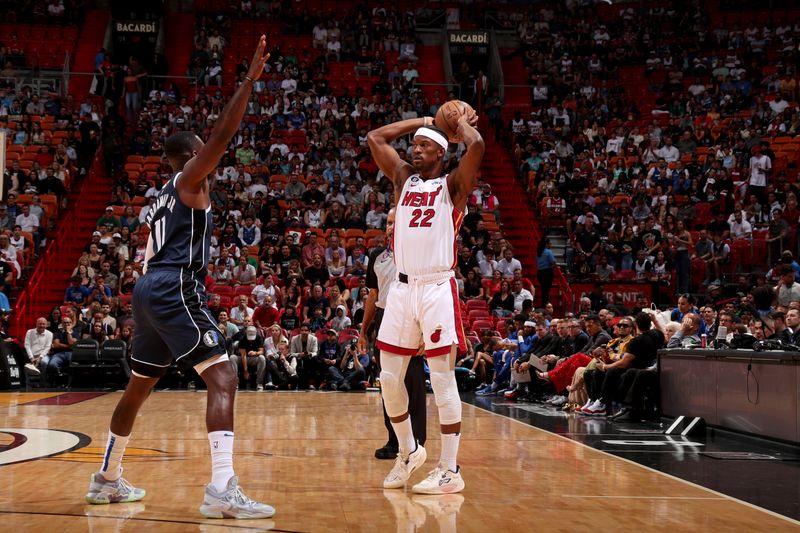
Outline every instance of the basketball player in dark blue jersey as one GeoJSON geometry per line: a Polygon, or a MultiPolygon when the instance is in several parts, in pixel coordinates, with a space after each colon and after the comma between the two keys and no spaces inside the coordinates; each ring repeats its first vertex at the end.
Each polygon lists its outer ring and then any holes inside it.
{"type": "Polygon", "coordinates": [[[207,307],[204,284],[212,231],[208,177],[213,172],[240,124],[255,81],[261,76],[267,59],[265,35],[261,37],[247,76],[223,111],[206,145],[193,132],[178,132],[165,141],[165,155],[176,174],[162,189],[146,218],[150,231],[143,276],[136,284],[133,296],[135,328],[131,379],[113,414],[102,466],[92,477],[86,500],[94,504],[138,501],[144,497],[146,491],[134,487],[123,478],[121,462],[136,416],[154,386],[174,360],[181,369],[194,368],[208,386],[206,420],[212,459],[212,478],[206,489],[200,512],[208,518],[268,518],[276,512],[271,506],[253,501],[242,493],[232,463],[234,432],[234,401],[237,379],[228,360],[224,339],[207,307]]]}

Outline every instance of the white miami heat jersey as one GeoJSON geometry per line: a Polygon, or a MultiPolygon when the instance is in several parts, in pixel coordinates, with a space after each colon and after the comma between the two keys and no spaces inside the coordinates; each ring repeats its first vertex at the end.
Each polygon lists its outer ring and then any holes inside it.
{"type": "Polygon", "coordinates": [[[393,245],[395,261],[399,272],[410,275],[421,275],[451,270],[456,265],[456,239],[463,217],[463,212],[456,209],[449,194],[446,176],[427,180],[421,179],[417,173],[406,180],[395,209],[395,219],[393,245]]]}

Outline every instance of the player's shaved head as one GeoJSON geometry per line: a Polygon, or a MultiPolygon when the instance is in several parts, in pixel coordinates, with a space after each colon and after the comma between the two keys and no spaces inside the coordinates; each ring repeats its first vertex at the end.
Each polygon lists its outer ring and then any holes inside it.
{"type": "Polygon", "coordinates": [[[197,135],[189,131],[182,131],[174,134],[167,138],[164,147],[164,152],[174,170],[180,170],[186,162],[193,157],[195,152],[204,145],[197,135]]]}

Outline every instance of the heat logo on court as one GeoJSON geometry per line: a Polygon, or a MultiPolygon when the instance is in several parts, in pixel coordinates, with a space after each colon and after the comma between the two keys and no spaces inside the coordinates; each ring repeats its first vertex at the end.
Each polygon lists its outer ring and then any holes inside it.
{"type": "Polygon", "coordinates": [[[80,449],[89,444],[92,440],[87,435],[73,431],[49,429],[17,428],[0,428],[0,466],[2,466],[55,456],[80,449]]]}

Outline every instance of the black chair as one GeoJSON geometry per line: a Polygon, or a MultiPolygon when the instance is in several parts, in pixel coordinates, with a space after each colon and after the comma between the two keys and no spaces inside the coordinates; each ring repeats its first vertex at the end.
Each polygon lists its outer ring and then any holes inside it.
{"type": "Polygon", "coordinates": [[[125,341],[120,339],[112,339],[104,342],[99,356],[99,367],[104,377],[112,377],[115,384],[120,383],[125,384],[130,379],[131,373],[127,358],[127,345],[125,341]]]}
{"type": "Polygon", "coordinates": [[[70,373],[68,384],[70,388],[74,379],[78,374],[95,374],[100,366],[100,346],[97,340],[91,339],[80,339],[72,346],[72,354],[69,367],[70,373]]]}

